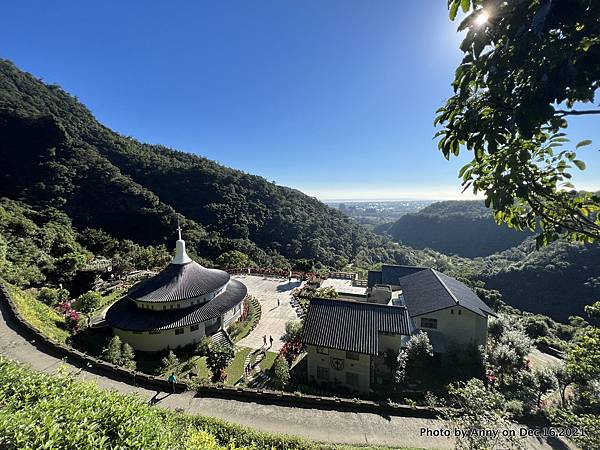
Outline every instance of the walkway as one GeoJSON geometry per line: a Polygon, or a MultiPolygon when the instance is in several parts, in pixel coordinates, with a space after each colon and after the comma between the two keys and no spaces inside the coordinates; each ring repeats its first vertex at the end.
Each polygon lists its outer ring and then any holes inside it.
{"type": "Polygon", "coordinates": [[[268,351],[278,352],[284,344],[281,339],[285,332],[285,323],[291,320],[298,320],[298,315],[290,303],[292,290],[301,286],[300,282],[295,279],[291,281],[252,275],[248,276],[240,275],[232,277],[247,285],[248,293],[258,299],[261,305],[261,318],[255,329],[246,337],[239,341],[237,345],[257,349],[263,347],[263,337],[273,336],[273,345],[268,351]]]}
{"type": "MultiPolygon", "coordinates": [[[[323,442],[382,445],[394,447],[412,447],[448,449],[452,448],[452,442],[445,438],[427,438],[420,435],[421,428],[438,429],[443,426],[443,421],[436,420],[390,416],[361,412],[359,413],[263,404],[247,401],[194,396],[191,391],[181,394],[168,395],[164,393],[158,393],[159,405],[175,409],[180,409],[189,413],[216,417],[267,432],[292,434],[323,442]]],[[[44,352],[44,347],[38,348],[35,341],[30,342],[18,333],[19,327],[7,318],[6,312],[7,306],[1,301],[0,306],[0,354],[27,364],[34,369],[51,373],[55,371],[62,361],[44,352]]],[[[71,370],[81,370],[78,377],[89,380],[95,380],[100,387],[128,393],[135,392],[148,401],[157,395],[156,391],[135,387],[103,376],[86,367],[80,368],[68,364],[71,370]]],[[[538,449],[568,449],[559,441],[553,446],[531,439],[529,448],[538,449]]]]}

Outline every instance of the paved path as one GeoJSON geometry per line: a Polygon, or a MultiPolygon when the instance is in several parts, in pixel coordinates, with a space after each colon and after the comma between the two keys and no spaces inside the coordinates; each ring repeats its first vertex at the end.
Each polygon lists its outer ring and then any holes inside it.
{"type": "Polygon", "coordinates": [[[301,286],[300,282],[294,279],[290,282],[286,280],[256,276],[245,276],[243,275],[234,277],[246,285],[248,289],[248,293],[258,299],[261,305],[261,318],[257,326],[249,335],[238,342],[238,345],[257,349],[263,347],[263,336],[273,337],[273,346],[267,350],[271,351],[278,352],[283,345],[281,338],[285,332],[285,323],[291,320],[299,320],[296,312],[290,303],[292,290],[301,286]],[[277,300],[280,300],[279,307],[277,300]]]}
{"type": "MultiPolygon", "coordinates": [[[[71,365],[67,365],[71,370],[81,370],[78,376],[83,379],[95,380],[100,387],[129,393],[135,392],[147,401],[156,396],[159,405],[175,409],[180,409],[189,413],[216,417],[232,422],[252,427],[262,431],[291,434],[323,442],[383,445],[394,447],[412,447],[446,449],[452,448],[452,442],[445,438],[429,438],[420,436],[420,428],[427,427],[438,430],[444,424],[437,420],[388,416],[362,412],[358,413],[262,404],[252,402],[206,397],[200,398],[189,392],[172,395],[129,385],[100,375],[85,367],[81,369],[71,365]]],[[[7,316],[5,303],[0,301],[0,354],[28,364],[34,369],[52,373],[63,361],[44,352],[44,348],[34,341],[29,341],[19,334],[19,328],[7,316]]],[[[538,449],[568,449],[560,443],[553,447],[535,440],[529,440],[529,448],[538,449]]]]}

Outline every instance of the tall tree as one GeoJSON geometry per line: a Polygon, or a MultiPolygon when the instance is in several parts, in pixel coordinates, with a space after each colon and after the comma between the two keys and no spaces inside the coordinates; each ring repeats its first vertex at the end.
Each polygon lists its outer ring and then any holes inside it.
{"type": "Polygon", "coordinates": [[[492,206],[497,221],[519,229],[541,227],[537,244],[543,244],[562,237],[577,241],[590,242],[600,239],[600,198],[597,194],[575,191],[570,181],[572,167],[585,170],[585,163],[577,158],[575,150],[590,144],[588,139],[561,149],[568,140],[562,131],[572,117],[600,114],[600,109],[578,106],[582,103],[593,103],[596,89],[600,86],[600,3],[588,0],[545,0],[523,1],[483,0],[448,0],[451,20],[455,19],[460,7],[466,16],[457,29],[467,33],[460,47],[464,54],[453,81],[454,94],[439,111],[435,123],[444,126],[435,136],[441,137],[438,146],[446,158],[459,154],[462,148],[474,152],[474,159],[459,171],[464,188],[484,193],[487,206],[492,206]]]}

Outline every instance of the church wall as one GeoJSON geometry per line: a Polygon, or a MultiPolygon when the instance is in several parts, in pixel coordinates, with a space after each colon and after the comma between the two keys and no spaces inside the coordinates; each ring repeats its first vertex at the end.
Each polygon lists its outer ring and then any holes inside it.
{"type": "Polygon", "coordinates": [[[335,349],[318,347],[311,345],[307,345],[307,359],[308,377],[311,382],[319,384],[328,382],[330,385],[339,384],[348,387],[351,391],[368,392],[370,387],[370,373],[371,359],[370,355],[364,354],[354,354],[358,359],[350,359],[346,351],[335,349]],[[346,373],[350,373],[358,377],[357,384],[348,384],[349,379],[346,373]],[[342,360],[342,364],[335,364],[336,360],[342,360]]]}
{"type": "Polygon", "coordinates": [[[186,326],[179,329],[172,329],[155,332],[135,332],[113,328],[114,333],[120,337],[122,341],[130,344],[135,350],[146,351],[158,351],[168,347],[172,349],[190,344],[197,343],[205,336],[204,324],[198,324],[198,329],[194,331],[190,331],[190,326],[186,326]],[[176,334],[176,330],[180,330],[184,330],[182,334],[176,334]]]}

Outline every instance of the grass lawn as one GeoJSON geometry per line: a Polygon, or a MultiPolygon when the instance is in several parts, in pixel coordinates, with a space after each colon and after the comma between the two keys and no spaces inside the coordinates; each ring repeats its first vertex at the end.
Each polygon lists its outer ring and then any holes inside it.
{"type": "Polygon", "coordinates": [[[272,366],[275,360],[278,355],[278,353],[274,352],[267,352],[264,359],[262,360],[260,364],[262,371],[268,371],[272,366]]]}
{"type": "Polygon", "coordinates": [[[244,364],[246,357],[252,350],[252,349],[245,347],[241,347],[236,353],[234,358],[226,370],[228,374],[226,384],[229,385],[234,385],[239,379],[243,377],[244,371],[244,364]]]}
{"type": "Polygon", "coordinates": [[[66,343],[71,336],[70,332],[65,327],[64,317],[51,307],[39,301],[31,294],[21,290],[5,282],[5,284],[19,312],[26,321],[46,336],[62,343],[66,343]]]}
{"type": "Polygon", "coordinates": [[[113,289],[112,291],[103,293],[102,296],[102,300],[99,306],[93,314],[99,313],[107,306],[118,299],[123,296],[126,291],[125,289],[113,289]]]}

